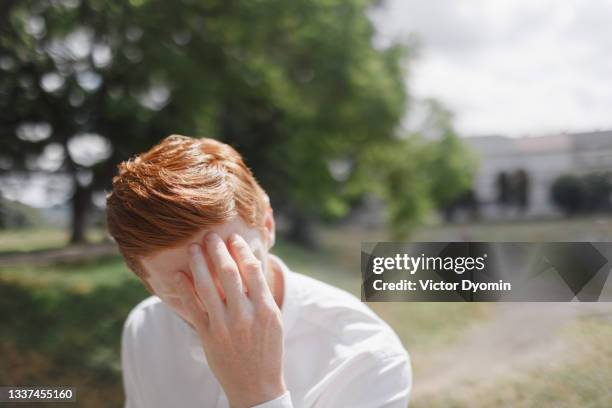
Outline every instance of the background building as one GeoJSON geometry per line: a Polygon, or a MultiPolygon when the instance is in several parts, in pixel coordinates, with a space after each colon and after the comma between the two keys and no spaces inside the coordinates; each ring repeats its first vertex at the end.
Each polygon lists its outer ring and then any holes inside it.
{"type": "Polygon", "coordinates": [[[612,131],[598,131],[585,133],[570,133],[531,137],[513,138],[501,136],[487,136],[466,138],[465,141],[477,152],[480,161],[474,184],[475,197],[479,205],[480,215],[484,218],[501,218],[519,215],[538,217],[548,217],[561,214],[550,199],[550,190],[553,183],[559,176],[566,174],[580,175],[595,172],[612,172],[612,131]],[[518,205],[510,200],[504,199],[501,186],[505,183],[511,184],[516,182],[522,172],[524,179],[525,189],[524,205],[518,205]]]}

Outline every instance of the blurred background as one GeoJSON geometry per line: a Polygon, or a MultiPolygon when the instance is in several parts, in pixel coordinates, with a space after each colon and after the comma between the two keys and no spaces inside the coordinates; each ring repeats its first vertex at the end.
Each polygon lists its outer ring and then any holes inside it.
{"type": "MultiPolygon", "coordinates": [[[[0,5],[0,385],[70,385],[78,388],[78,406],[95,407],[121,406],[123,398],[119,360],[120,329],[130,308],[149,294],[126,268],[104,229],[104,201],[119,162],[149,148],[169,134],[215,137],[238,149],[272,199],[281,238],[274,250],[292,268],[360,295],[359,251],[361,241],[397,240],[434,241],[609,241],[612,237],[612,117],[611,0],[572,1],[396,0],[223,1],[203,0],[4,0],[0,5]]],[[[371,303],[371,307],[393,326],[412,355],[415,377],[413,407],[612,407],[612,304],[538,303],[513,304],[371,303]]]]}

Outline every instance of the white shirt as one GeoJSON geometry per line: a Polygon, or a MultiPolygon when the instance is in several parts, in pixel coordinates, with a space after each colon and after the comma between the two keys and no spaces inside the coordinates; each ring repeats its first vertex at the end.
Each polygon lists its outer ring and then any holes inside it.
{"type": "MultiPolygon", "coordinates": [[[[257,408],[339,407],[364,408],[407,408],[412,382],[412,374],[408,354],[393,330],[366,305],[349,293],[314,279],[290,270],[280,258],[270,254],[279,265],[284,277],[284,300],[281,308],[284,340],[284,377],[288,391],[285,395],[257,406],[257,408]]],[[[199,339],[195,331],[155,295],[144,300],[131,311],[123,328],[121,357],[127,408],[165,408],[170,407],[193,408],[228,408],[229,404],[222,388],[208,365],[199,339]]]]}

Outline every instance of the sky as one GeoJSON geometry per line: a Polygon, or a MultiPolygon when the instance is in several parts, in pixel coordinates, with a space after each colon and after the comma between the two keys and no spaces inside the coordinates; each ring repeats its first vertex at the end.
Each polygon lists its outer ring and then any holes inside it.
{"type": "Polygon", "coordinates": [[[372,17],[379,31],[377,42],[383,44],[416,36],[420,44],[418,56],[406,73],[409,92],[416,98],[435,97],[455,114],[455,128],[464,136],[498,134],[510,136],[534,136],[555,133],[612,129],[612,0],[388,0],[383,9],[373,12],[372,17]]]}

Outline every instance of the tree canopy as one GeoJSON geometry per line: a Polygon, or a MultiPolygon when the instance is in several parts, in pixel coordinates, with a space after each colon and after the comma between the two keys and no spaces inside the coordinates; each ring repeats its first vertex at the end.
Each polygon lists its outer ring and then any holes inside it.
{"type": "MultiPolygon", "coordinates": [[[[170,133],[213,137],[231,144],[240,151],[271,198],[273,206],[300,227],[311,218],[342,216],[358,198],[382,182],[401,185],[402,196],[388,197],[397,219],[415,221],[430,202],[447,199],[445,188],[419,189],[417,184],[406,183],[404,163],[422,169],[423,163],[413,150],[414,144],[397,137],[398,126],[411,101],[404,82],[412,48],[399,42],[383,47],[374,47],[375,30],[366,12],[380,1],[352,0],[243,1],[181,0],[171,2],[159,0],[16,0],[3,3],[0,44],[0,167],[4,172],[37,171],[68,173],[72,181],[73,241],[83,240],[84,222],[93,192],[108,189],[118,162],[147,149],[170,133]],[[33,158],[53,152],[59,159],[55,168],[41,168],[33,158]],[[83,154],[84,146],[98,146],[93,154],[83,154]],[[412,197],[416,204],[407,207],[404,194],[412,197]],[[384,173],[385,180],[373,178],[384,173]]],[[[456,160],[441,150],[432,160],[453,174],[456,160]]],[[[443,143],[454,144],[449,126],[443,143]]]]}

